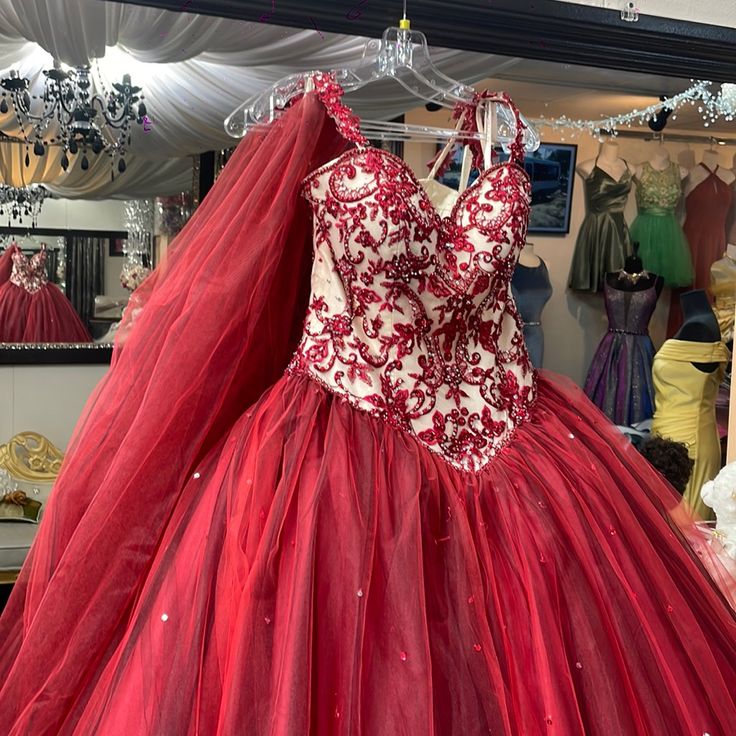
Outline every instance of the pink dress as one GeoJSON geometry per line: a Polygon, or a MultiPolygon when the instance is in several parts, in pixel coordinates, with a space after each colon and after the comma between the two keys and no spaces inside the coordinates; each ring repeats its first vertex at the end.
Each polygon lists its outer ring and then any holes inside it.
{"type": "MultiPolygon", "coordinates": [[[[15,343],[66,343],[91,341],[90,334],[71,304],[58,287],[48,281],[46,274],[46,252],[45,247],[28,259],[17,246],[13,245],[9,251],[13,267],[8,280],[0,284],[0,342],[15,343]]],[[[0,270],[3,263],[4,256],[0,261],[0,270]]]]}
{"type": "Polygon", "coordinates": [[[183,247],[133,295],[110,371],[85,412],[28,560],[0,622],[0,732],[6,735],[339,736],[610,736],[725,734],[736,733],[736,627],[733,614],[669,515],[680,499],[571,382],[532,369],[509,285],[525,237],[531,198],[518,140],[510,161],[488,169],[463,193],[449,217],[441,217],[404,161],[367,144],[328,75],[267,130],[248,134],[205,201],[178,238],[183,247]],[[307,285],[307,312],[299,311],[297,344],[291,343],[290,311],[307,285]],[[338,131],[357,145],[341,153],[338,131]],[[297,247],[311,239],[313,261],[297,247]]]}

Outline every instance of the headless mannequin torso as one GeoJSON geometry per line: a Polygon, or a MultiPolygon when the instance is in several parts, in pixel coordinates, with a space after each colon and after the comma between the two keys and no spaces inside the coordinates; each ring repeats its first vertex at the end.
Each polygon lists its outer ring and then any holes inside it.
{"type": "Polygon", "coordinates": [[[601,146],[599,156],[595,159],[588,160],[581,163],[576,167],[576,172],[583,178],[588,178],[592,173],[596,166],[607,174],[616,181],[619,181],[628,169],[626,162],[619,155],[619,148],[617,143],[610,141],[606,141],[601,146]]]}
{"type": "Polygon", "coordinates": [[[619,272],[614,272],[606,274],[606,281],[611,288],[627,292],[643,291],[654,286],[658,298],[661,294],[665,280],[659,275],[646,272],[643,267],[641,259],[635,255],[627,257],[623,270],[619,272]]]}
{"type": "MultiPolygon", "coordinates": [[[[680,298],[684,319],[682,326],[675,335],[674,339],[695,342],[712,343],[720,341],[721,337],[719,326],[705,291],[701,290],[694,290],[682,294],[680,298]]],[[[719,367],[720,363],[693,363],[694,367],[704,372],[711,373],[719,367]]]]}
{"type": "Polygon", "coordinates": [[[518,261],[521,265],[530,268],[535,268],[539,266],[541,262],[540,257],[535,253],[534,244],[530,242],[526,242],[520,253],[518,261]]]}
{"type": "Polygon", "coordinates": [[[720,167],[718,163],[719,159],[719,155],[717,151],[706,150],[703,155],[700,165],[696,165],[689,173],[686,185],[686,195],[693,191],[695,188],[713,174],[730,186],[736,179],[736,175],[733,171],[720,167]]]}
{"type": "MultiPolygon", "coordinates": [[[[653,170],[659,172],[665,171],[672,164],[668,150],[661,144],[657,144],[656,148],[653,150],[648,162],[653,170]]],[[[644,168],[644,164],[640,164],[635,167],[634,172],[637,179],[641,178],[644,168]]],[[[688,169],[682,166],[679,166],[680,179],[685,179],[689,173],[688,169]]]]}

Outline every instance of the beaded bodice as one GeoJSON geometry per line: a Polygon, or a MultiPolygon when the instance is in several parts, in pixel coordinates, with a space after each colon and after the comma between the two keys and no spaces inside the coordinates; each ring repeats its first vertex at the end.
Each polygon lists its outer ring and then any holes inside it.
{"type": "Polygon", "coordinates": [[[341,131],[359,145],[309,175],[303,191],[313,210],[314,254],[310,302],[302,339],[289,370],[307,373],[354,405],[410,433],[429,448],[460,469],[479,471],[508,440],[515,427],[527,417],[535,393],[534,374],[527,356],[520,321],[510,293],[510,281],[526,232],[530,203],[530,188],[527,176],[515,160],[489,168],[460,197],[447,218],[441,217],[404,161],[388,152],[367,146],[351,113],[339,103],[340,89],[323,77],[316,89],[341,131]]]}
{"type": "Polygon", "coordinates": [[[40,291],[47,282],[46,267],[46,262],[47,256],[45,248],[43,248],[32,256],[29,260],[18,247],[15,249],[11,256],[13,264],[11,275],[9,280],[14,284],[30,293],[34,293],[40,291]]]}
{"type": "Polygon", "coordinates": [[[637,179],[636,198],[639,211],[653,214],[669,212],[674,212],[682,194],[682,187],[679,166],[673,162],[666,168],[660,171],[653,168],[649,162],[644,162],[641,173],[637,179]]]}
{"type": "Polygon", "coordinates": [[[606,281],[604,285],[604,297],[610,332],[639,335],[647,335],[650,321],[655,309],[658,298],[654,280],[649,288],[633,291],[628,291],[613,287],[606,281]]]}

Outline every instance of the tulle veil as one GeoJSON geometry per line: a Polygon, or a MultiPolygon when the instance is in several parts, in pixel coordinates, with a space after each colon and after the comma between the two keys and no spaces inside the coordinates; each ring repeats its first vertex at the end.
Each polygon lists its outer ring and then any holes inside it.
{"type": "Polygon", "coordinates": [[[311,230],[306,201],[300,195],[300,186],[307,173],[340,153],[347,146],[316,96],[308,93],[273,124],[246,136],[200,207],[173,243],[168,259],[134,293],[115,346],[111,368],[91,396],[78,423],[35,542],[0,620],[0,680],[4,705],[0,723],[9,724],[44,690],[44,723],[60,723],[72,697],[87,691],[117,641],[182,486],[199,460],[225,434],[235,421],[283,372],[300,333],[308,294],[311,259],[311,230]],[[60,641],[68,642],[70,650],[88,652],[83,661],[67,657],[60,641]],[[35,671],[46,673],[47,679],[28,676],[35,671]]]}

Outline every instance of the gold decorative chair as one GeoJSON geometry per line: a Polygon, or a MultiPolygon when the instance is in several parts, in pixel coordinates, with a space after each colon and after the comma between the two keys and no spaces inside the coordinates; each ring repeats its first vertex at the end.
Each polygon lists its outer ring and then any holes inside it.
{"type": "Polygon", "coordinates": [[[63,461],[63,453],[46,438],[36,432],[23,432],[15,436],[7,443],[0,446],[0,584],[14,582],[33,541],[46,503],[63,461]]]}

